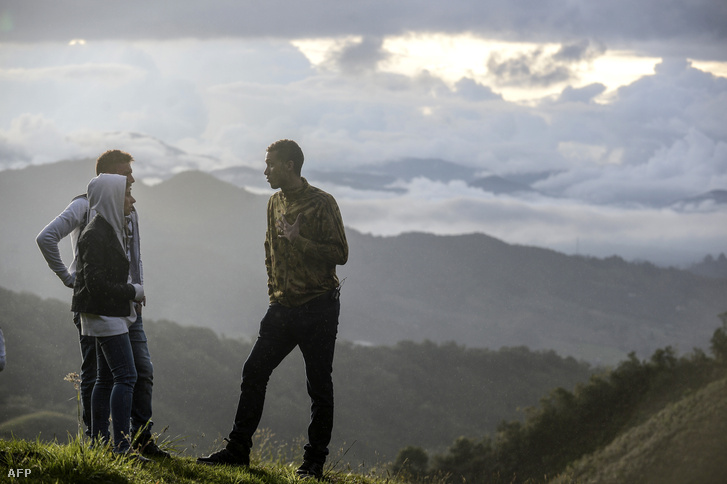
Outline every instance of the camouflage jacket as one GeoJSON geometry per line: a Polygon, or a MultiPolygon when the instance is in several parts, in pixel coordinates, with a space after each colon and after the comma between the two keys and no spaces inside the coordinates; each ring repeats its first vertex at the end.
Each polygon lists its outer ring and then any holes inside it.
{"type": "Polygon", "coordinates": [[[265,243],[265,261],[268,279],[268,292],[271,304],[278,303],[288,307],[297,307],[337,287],[339,282],[336,272],[336,265],[346,264],[348,257],[348,247],[340,211],[333,196],[311,185],[303,178],[303,187],[287,194],[279,191],[272,195],[268,203],[267,212],[267,227],[265,243]],[[292,225],[300,214],[299,236],[292,242],[277,235],[276,221],[283,217],[292,225]]]}

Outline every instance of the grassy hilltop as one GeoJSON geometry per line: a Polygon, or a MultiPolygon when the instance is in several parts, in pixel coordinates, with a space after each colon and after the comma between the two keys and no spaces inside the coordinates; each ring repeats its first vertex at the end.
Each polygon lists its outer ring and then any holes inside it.
{"type": "MultiPolygon", "coordinates": [[[[68,484],[100,483],[107,484],[125,483],[136,484],[148,483],[163,484],[207,483],[214,484],[288,484],[300,481],[295,474],[296,465],[280,461],[261,460],[260,454],[254,455],[251,468],[229,467],[213,467],[196,464],[193,458],[178,457],[141,464],[129,458],[114,457],[108,449],[92,449],[80,439],[70,437],[66,443],[46,443],[21,440],[0,441],[0,482],[32,482],[68,484]]],[[[354,473],[349,469],[338,469],[334,463],[327,465],[324,481],[345,484],[395,484],[401,482],[395,477],[386,475],[376,476],[375,471],[370,471],[366,476],[354,473]]]]}
{"type": "MultiPolygon", "coordinates": [[[[338,356],[338,420],[327,471],[327,482],[373,484],[423,483],[436,484],[474,483],[489,484],[724,484],[727,473],[727,353],[727,314],[722,314],[723,324],[713,333],[709,354],[700,348],[680,357],[672,347],[656,350],[649,359],[641,360],[633,353],[613,368],[596,368],[550,352],[533,352],[524,347],[493,350],[467,348],[452,344],[403,342],[393,347],[365,347],[342,342],[338,356]]],[[[249,350],[249,342],[218,337],[209,329],[180,326],[167,321],[145,321],[156,365],[155,412],[160,445],[176,453],[175,459],[141,466],[90,448],[75,437],[79,427],[77,391],[62,377],[78,365],[77,345],[64,303],[0,289],[0,322],[8,342],[8,365],[0,377],[0,482],[34,482],[167,483],[208,482],[277,484],[295,482],[308,404],[301,376],[302,362],[292,361],[278,370],[276,383],[271,381],[266,423],[256,437],[252,469],[213,469],[195,464],[195,457],[221,447],[221,435],[228,431],[238,395],[240,365],[249,350]]]]}

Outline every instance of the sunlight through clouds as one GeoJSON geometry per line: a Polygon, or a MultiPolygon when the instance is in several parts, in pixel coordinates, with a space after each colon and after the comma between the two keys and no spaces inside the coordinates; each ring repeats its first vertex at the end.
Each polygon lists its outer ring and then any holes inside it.
{"type": "Polygon", "coordinates": [[[302,143],[308,171],[320,177],[352,212],[345,217],[353,226],[381,234],[404,229],[453,232],[485,232],[516,243],[567,244],[574,236],[606,243],[616,231],[608,222],[624,221],[623,231],[617,233],[625,244],[647,248],[662,240],[699,251],[724,247],[727,190],[727,55],[724,11],[715,2],[673,2],[668,10],[653,2],[577,3],[577,7],[559,7],[548,2],[288,2],[251,10],[245,2],[155,2],[153,18],[136,4],[121,8],[112,2],[80,0],[66,6],[52,0],[13,3],[5,17],[0,14],[0,169],[94,156],[113,145],[139,155],[144,160],[135,170],[141,179],[163,180],[182,170],[241,170],[249,174],[249,186],[265,186],[259,166],[266,146],[275,139],[292,138],[302,143]],[[691,229],[697,220],[709,226],[711,236],[691,229]],[[556,238],[573,223],[579,226],[565,241],[556,238]],[[12,18],[15,27],[4,30],[2,18],[12,18]],[[613,217],[600,216],[597,207],[607,207],[613,217]],[[668,206],[676,211],[668,217],[658,210],[668,206]],[[643,215],[644,223],[625,223],[643,215]]]}
{"type": "MultiPolygon", "coordinates": [[[[653,74],[659,58],[642,56],[626,51],[609,51],[599,46],[581,42],[571,45],[548,43],[509,42],[482,38],[472,34],[409,33],[405,35],[386,37],[380,45],[385,57],[376,65],[380,71],[414,77],[427,73],[442,80],[453,90],[461,79],[467,78],[489,87],[509,102],[527,102],[559,94],[567,85],[577,88],[596,83],[604,84],[606,91],[595,100],[607,102],[610,94],[619,87],[630,84],[641,77],[653,74]]],[[[332,57],[346,47],[362,43],[362,37],[350,36],[342,38],[301,39],[292,42],[316,67],[326,67],[332,57]]]]}
{"type": "Polygon", "coordinates": [[[723,77],[727,78],[727,62],[707,61],[702,61],[698,60],[688,59],[692,66],[696,68],[705,72],[708,72],[716,76],[723,77]]]}

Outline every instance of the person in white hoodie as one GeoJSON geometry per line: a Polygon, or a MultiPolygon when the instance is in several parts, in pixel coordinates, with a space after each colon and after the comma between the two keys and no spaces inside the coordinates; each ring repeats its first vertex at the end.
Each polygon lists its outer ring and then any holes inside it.
{"type": "Polygon", "coordinates": [[[94,441],[109,441],[109,414],[113,421],[113,436],[114,452],[129,453],[131,445],[130,424],[132,398],[137,376],[128,328],[137,320],[134,302],[141,302],[144,298],[143,285],[131,283],[129,255],[130,247],[125,217],[129,215],[135,202],[125,176],[112,174],[101,174],[89,182],[87,190],[90,207],[96,214],[80,235],[78,242],[78,257],[72,304],[72,310],[80,314],[81,334],[96,337],[97,377],[91,397],[91,433],[94,441]]]}
{"type": "MultiPolygon", "coordinates": [[[[90,209],[87,195],[83,194],[74,198],[69,205],[38,234],[36,241],[41,252],[51,269],[67,287],[73,288],[76,274],[77,254],[77,240],[86,224],[92,219],[94,214],[90,209]],[[59,247],[60,241],[69,236],[74,257],[68,268],[63,261],[59,247]]],[[[142,319],[142,303],[135,306],[137,317],[136,322],[129,328],[129,332],[137,374],[137,380],[134,390],[131,419],[131,432],[137,439],[134,444],[145,456],[167,458],[171,455],[158,447],[152,436],[152,411],[153,367],[142,319]]],[[[97,374],[96,363],[97,356],[95,338],[81,334],[81,325],[78,313],[74,313],[73,320],[78,332],[82,360],[80,373],[81,381],[80,388],[84,422],[88,436],[91,431],[91,397],[97,374]]],[[[134,159],[132,155],[119,149],[110,149],[101,154],[96,161],[96,175],[103,173],[125,175],[128,184],[133,184],[135,180],[132,174],[132,163],[134,159]]],[[[140,247],[139,222],[138,212],[135,207],[127,218],[130,234],[130,273],[134,283],[144,284],[140,247]]]]}

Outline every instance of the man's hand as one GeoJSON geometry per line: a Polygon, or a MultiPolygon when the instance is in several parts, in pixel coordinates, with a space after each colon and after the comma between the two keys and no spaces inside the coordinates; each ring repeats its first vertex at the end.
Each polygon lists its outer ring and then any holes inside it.
{"type": "Polygon", "coordinates": [[[300,222],[301,214],[298,214],[297,218],[293,224],[289,224],[286,220],[284,215],[276,221],[276,227],[278,234],[278,238],[285,238],[292,242],[299,236],[300,228],[300,222]]]}

